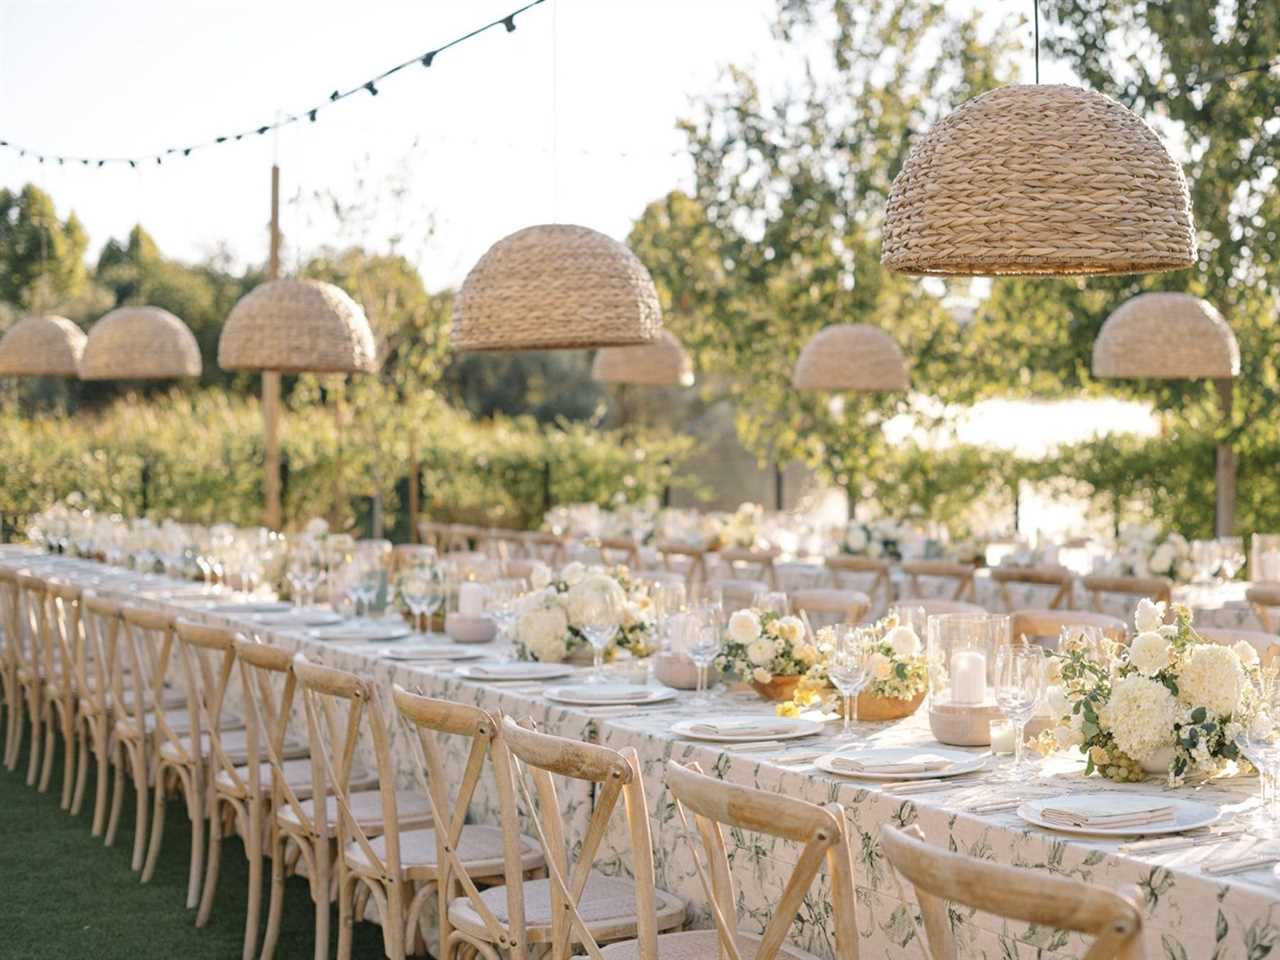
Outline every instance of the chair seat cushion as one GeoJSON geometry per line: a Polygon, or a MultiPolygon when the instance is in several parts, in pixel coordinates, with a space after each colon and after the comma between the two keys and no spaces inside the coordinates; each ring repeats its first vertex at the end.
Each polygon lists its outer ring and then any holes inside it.
{"type": "MultiPolygon", "coordinates": [[[[658,960],[699,960],[716,957],[719,946],[718,934],[713,930],[698,930],[663,934],[658,937],[658,960]]],[[[640,960],[638,941],[632,940],[605,946],[600,953],[607,960],[640,960]]],[[[760,943],[760,935],[737,931],[736,945],[741,960],[752,960],[756,957],[760,943]]],[[[815,955],[784,945],[777,955],[788,960],[817,960],[815,955]]]]}
{"type": "MultiPolygon", "coordinates": [[[[351,783],[350,809],[359,826],[370,836],[382,834],[385,830],[381,794],[377,787],[376,776],[362,774],[359,780],[353,771],[351,783]]],[[[430,826],[432,819],[426,798],[418,791],[405,790],[395,792],[397,819],[401,831],[416,831],[430,826]]],[[[287,802],[277,813],[277,822],[296,827],[302,826],[297,811],[287,802]]],[[[336,797],[331,795],[326,798],[326,818],[331,835],[337,825],[338,809],[336,797]]],[[[301,805],[304,817],[309,821],[315,820],[315,802],[307,798],[301,805]]]]}
{"type": "MultiPolygon", "coordinates": [[[[247,731],[243,729],[229,730],[224,729],[221,736],[222,748],[227,760],[234,765],[245,765],[248,758],[247,731]]],[[[308,752],[306,745],[294,740],[286,740],[282,752],[281,760],[288,760],[306,756],[308,752]]],[[[178,761],[182,755],[172,742],[166,741],[158,748],[161,758],[173,762],[178,761]]],[[[211,741],[208,733],[201,733],[201,754],[206,758],[211,757],[211,741]]],[[[182,737],[183,749],[187,747],[190,738],[182,737]]]]}
{"type": "MultiPolygon", "coordinates": [[[[311,761],[308,756],[284,761],[285,782],[298,794],[309,796],[311,791],[311,761]]],[[[249,767],[245,765],[237,765],[235,769],[239,782],[225,769],[219,770],[214,779],[215,785],[219,792],[233,796],[244,796],[246,792],[240,785],[248,786],[249,778],[249,767]]],[[[273,785],[274,769],[269,762],[260,762],[259,767],[260,786],[264,794],[269,793],[273,785]]]]}
{"type": "MultiPolygon", "coordinates": [[[[487,826],[468,825],[463,828],[457,847],[458,858],[471,876],[475,879],[500,877],[503,873],[503,838],[501,829],[487,826]]],[[[437,862],[435,830],[431,829],[417,829],[400,833],[400,856],[402,868],[407,874],[416,878],[428,878],[435,873],[437,862]]],[[[346,850],[346,862],[352,869],[368,871],[374,868],[359,843],[351,843],[346,850]]],[[[542,864],[541,854],[535,842],[526,837],[521,837],[521,859],[526,871],[542,864]]],[[[370,844],[376,856],[386,862],[386,837],[381,835],[370,844]]]]}
{"type": "MultiPolygon", "coordinates": [[[[627,878],[607,876],[592,870],[577,909],[596,935],[603,940],[635,936],[637,902],[634,883],[627,878]]],[[[523,885],[526,921],[530,940],[535,942],[547,939],[550,935],[551,909],[551,888],[549,879],[526,880],[523,885]]],[[[461,930],[487,938],[483,920],[468,898],[462,897],[450,902],[449,916],[452,923],[461,930]]],[[[681,898],[661,890],[656,890],[658,930],[675,928],[683,922],[686,905],[681,898]]],[[[494,886],[482,892],[481,897],[490,911],[505,925],[508,921],[507,894],[505,886],[494,886]]]]}

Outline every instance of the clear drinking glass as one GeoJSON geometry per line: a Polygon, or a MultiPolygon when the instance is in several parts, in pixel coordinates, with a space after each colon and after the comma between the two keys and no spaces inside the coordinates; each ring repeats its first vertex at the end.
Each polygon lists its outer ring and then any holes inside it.
{"type": "Polygon", "coordinates": [[[429,631],[430,619],[443,602],[444,590],[438,574],[433,568],[421,568],[408,571],[399,584],[400,593],[413,618],[415,631],[419,631],[419,625],[425,622],[429,631]]]}
{"type": "Polygon", "coordinates": [[[1250,820],[1250,830],[1270,839],[1280,833],[1277,817],[1280,813],[1273,789],[1268,791],[1268,781],[1274,787],[1275,778],[1280,772],[1280,679],[1262,672],[1250,678],[1251,686],[1249,708],[1242,720],[1236,740],[1237,747],[1259,772],[1260,784],[1260,801],[1250,820]]]}
{"type": "Polygon", "coordinates": [[[789,611],[789,602],[787,594],[781,591],[762,591],[753,595],[752,606],[762,612],[772,612],[780,616],[786,616],[789,611]]]}
{"type": "Polygon", "coordinates": [[[723,632],[718,617],[714,615],[708,616],[706,606],[700,614],[690,619],[686,625],[685,650],[697,668],[697,689],[693,704],[699,706],[707,706],[714,702],[709,694],[708,670],[721,651],[723,632]]]}
{"type": "Polygon", "coordinates": [[[841,695],[843,702],[843,723],[840,739],[849,740],[854,738],[852,723],[856,718],[857,697],[867,684],[870,678],[868,662],[871,650],[863,631],[848,625],[842,625],[837,628],[836,640],[827,665],[828,676],[841,695]]]}
{"type": "Polygon", "coordinates": [[[591,683],[605,683],[603,668],[604,652],[617,633],[623,612],[619,594],[613,590],[601,589],[593,592],[587,597],[583,605],[579,627],[592,645],[594,668],[591,683]]]}
{"type": "Polygon", "coordinates": [[[1032,771],[1025,759],[1025,727],[1034,714],[1044,689],[1044,653],[1039,645],[1007,640],[996,647],[995,696],[997,706],[1013,726],[1015,737],[1014,765],[1010,774],[1020,780],[1032,771]]]}

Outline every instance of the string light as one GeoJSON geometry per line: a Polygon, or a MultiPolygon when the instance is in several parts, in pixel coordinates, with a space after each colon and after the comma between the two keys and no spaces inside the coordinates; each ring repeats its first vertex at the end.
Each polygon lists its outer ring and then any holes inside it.
{"type": "Polygon", "coordinates": [[[171,147],[157,153],[128,157],[98,157],[68,156],[43,153],[20,146],[8,140],[0,140],[0,148],[16,150],[21,159],[29,154],[43,164],[47,158],[63,165],[65,161],[79,162],[85,167],[95,164],[99,169],[111,164],[126,164],[135,170],[140,162],[154,161],[156,165],[162,165],[163,156],[181,153],[182,157],[189,157],[193,152],[232,141],[237,143],[247,136],[259,136],[300,121],[305,118],[314,124],[321,110],[359,93],[366,92],[373,97],[379,94],[376,84],[414,64],[429,68],[439,54],[496,27],[502,26],[508,34],[516,30],[516,17],[546,0],[532,0],[503,17],[480,26],[446,43],[387,69],[364,82],[345,90],[335,89],[328,97],[326,102],[283,117],[273,123],[250,128],[235,134],[217,136],[209,140],[182,147],[171,147]]]}

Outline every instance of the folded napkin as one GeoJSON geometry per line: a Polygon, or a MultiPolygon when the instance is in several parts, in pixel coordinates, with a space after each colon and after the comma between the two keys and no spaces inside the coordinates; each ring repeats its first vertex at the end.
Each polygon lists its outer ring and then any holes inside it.
{"type": "Polygon", "coordinates": [[[759,720],[713,721],[702,721],[688,725],[688,730],[692,733],[705,736],[755,736],[766,737],[793,732],[795,728],[790,724],[780,723],[764,718],[759,720]]]}
{"type": "Polygon", "coordinates": [[[1095,828],[1112,829],[1166,823],[1175,820],[1175,807],[1156,798],[1142,797],[1105,796],[1101,797],[1081,797],[1078,802],[1067,799],[1056,801],[1054,805],[1047,805],[1040,810],[1041,818],[1050,823],[1083,828],[1095,828]]]}
{"type": "Polygon", "coordinates": [[[852,757],[837,756],[831,760],[833,769],[864,774],[913,774],[945,771],[954,766],[954,761],[934,754],[923,753],[896,760],[865,761],[852,757]]]}
{"type": "Polygon", "coordinates": [[[501,679],[524,679],[537,674],[531,673],[529,664],[523,663],[500,664],[481,664],[472,666],[468,672],[473,677],[478,678],[501,679]]]}
{"type": "Polygon", "coordinates": [[[560,691],[562,695],[570,696],[577,700],[588,701],[593,703],[608,704],[615,703],[629,706],[635,700],[649,698],[655,692],[655,688],[639,687],[635,686],[605,687],[582,686],[574,688],[566,688],[560,691]]]}
{"type": "Polygon", "coordinates": [[[1268,852],[1258,852],[1245,854],[1241,856],[1218,860],[1201,865],[1201,871],[1206,874],[1214,876],[1236,873],[1270,866],[1280,860],[1280,852],[1274,851],[1268,852]]]}

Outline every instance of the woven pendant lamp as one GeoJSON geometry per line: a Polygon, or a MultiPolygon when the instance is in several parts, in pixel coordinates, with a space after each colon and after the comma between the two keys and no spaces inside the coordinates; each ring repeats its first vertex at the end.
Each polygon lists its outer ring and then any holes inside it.
{"type": "Polygon", "coordinates": [[[1129,274],[1182,269],[1195,263],[1196,243],[1185,176],[1152,129],[1132,111],[1101,93],[1064,85],[1011,85],[969,100],[937,124],[913,147],[889,194],[883,229],[882,265],[893,271],[921,276],[1129,274]]]}
{"type": "Polygon", "coordinates": [[[80,375],[84,380],[131,379],[164,379],[199,376],[202,369],[201,355],[195,337],[183,322],[167,310],[150,306],[124,306],[111,311],[98,320],[89,331],[81,360],[80,375]]]}
{"type": "Polygon", "coordinates": [[[910,386],[902,352],[897,343],[881,328],[865,324],[839,324],[823,328],[804,346],[795,364],[792,381],[794,387],[803,390],[881,392],[906,391],[910,386]]]}
{"type": "Polygon", "coordinates": [[[0,339],[0,376],[39,376],[72,377],[78,376],[81,357],[85,348],[86,336],[76,324],[65,318],[53,315],[29,315],[9,328],[0,339]]]}
{"type": "Polygon", "coordinates": [[[1237,377],[1240,372],[1240,354],[1235,336],[1218,311],[1206,301],[1184,293],[1159,292],[1142,294],[1122,304],[1105,321],[1094,344],[1092,365],[1094,375],[1101,378],[1216,379],[1237,377]]]}
{"type": "Polygon", "coordinates": [[[658,386],[691,386],[694,381],[691,359],[673,334],[664,329],[653,343],[633,346],[603,348],[596,353],[591,372],[592,379],[598,382],[658,386]]]}
{"type": "Polygon", "coordinates": [[[459,351],[566,349],[632,345],[653,342],[661,328],[661,310],[651,275],[626,246],[592,229],[575,225],[553,224],[527,227],[496,242],[468,273],[454,307],[452,344],[459,351]]]}
{"type": "Polygon", "coordinates": [[[372,372],[376,367],[376,341],[363,310],[347,293],[335,285],[311,279],[279,279],[260,284],[234,306],[219,336],[218,365],[226,370],[264,370],[294,373],[302,372],[333,373],[372,372]]]}

